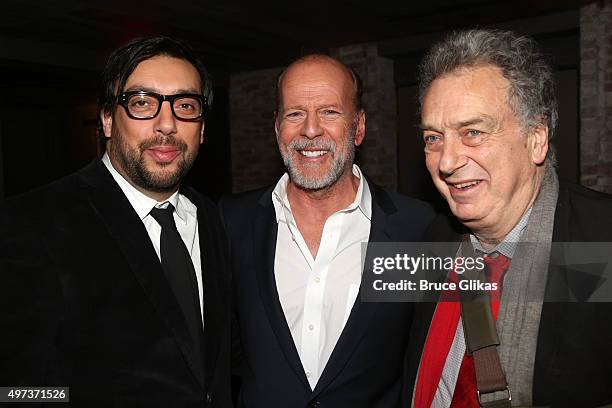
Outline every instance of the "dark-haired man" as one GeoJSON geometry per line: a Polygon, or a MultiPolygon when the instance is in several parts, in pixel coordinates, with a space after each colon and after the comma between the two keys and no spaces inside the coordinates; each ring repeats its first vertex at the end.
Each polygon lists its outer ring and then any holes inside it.
{"type": "Polygon", "coordinates": [[[288,172],[274,186],[224,199],[221,204],[230,242],[234,274],[233,285],[243,352],[242,383],[239,405],[245,407],[394,407],[399,405],[401,391],[402,359],[408,338],[408,325],[412,318],[413,304],[365,303],[360,298],[362,242],[419,241],[434,214],[427,204],[386,190],[369,181],[354,161],[355,148],[365,139],[365,115],[361,99],[362,89],[358,75],[339,61],[323,55],[308,55],[294,62],[279,75],[275,127],[278,146],[288,172]]]}
{"type": "Polygon", "coordinates": [[[561,407],[595,407],[612,403],[612,349],[612,331],[609,324],[612,303],[587,303],[596,288],[597,276],[564,267],[554,255],[559,253],[554,242],[612,242],[612,197],[557,179],[551,140],[557,121],[557,105],[552,71],[533,40],[508,31],[486,30],[469,30],[454,33],[432,48],[423,61],[420,81],[421,123],[427,167],[436,186],[448,203],[452,217],[438,217],[431,227],[431,237],[455,243],[462,253],[476,251],[485,257],[488,270],[502,289],[501,301],[486,303],[490,326],[473,317],[474,303],[443,302],[418,305],[417,318],[406,365],[405,405],[419,408],[540,406],[561,407]]]}
{"type": "Polygon", "coordinates": [[[7,201],[0,212],[0,259],[2,286],[0,320],[3,329],[0,363],[0,386],[69,386],[72,406],[230,406],[229,377],[229,282],[224,235],[214,205],[191,189],[180,189],[181,180],[194,162],[203,139],[205,113],[212,99],[212,86],[207,72],[188,45],[167,36],[136,39],[113,52],[105,69],[100,100],[100,119],[106,142],[106,154],[80,171],[30,193],[7,201]]]}

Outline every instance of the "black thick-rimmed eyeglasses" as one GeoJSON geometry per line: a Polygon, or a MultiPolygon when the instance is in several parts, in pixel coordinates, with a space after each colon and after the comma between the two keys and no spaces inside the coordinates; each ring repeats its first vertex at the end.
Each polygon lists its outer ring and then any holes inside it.
{"type": "Polygon", "coordinates": [[[207,97],[197,94],[191,94],[187,93],[171,95],[166,95],[145,91],[131,91],[120,93],[117,98],[117,103],[125,108],[127,114],[131,119],[144,120],[155,118],[161,110],[162,103],[167,100],[170,104],[172,113],[176,118],[186,121],[195,121],[199,120],[204,116],[207,106],[207,97]]]}

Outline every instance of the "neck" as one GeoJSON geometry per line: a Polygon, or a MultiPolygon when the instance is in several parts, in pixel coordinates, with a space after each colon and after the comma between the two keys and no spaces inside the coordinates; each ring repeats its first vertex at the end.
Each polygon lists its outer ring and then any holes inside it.
{"type": "Polygon", "coordinates": [[[352,174],[352,169],[350,166],[337,181],[332,185],[326,188],[318,190],[309,190],[301,188],[290,182],[287,187],[287,196],[291,205],[292,210],[297,211],[301,210],[306,211],[316,218],[321,219],[326,219],[332,214],[340,210],[345,208],[353,202],[361,180],[352,174]]]}
{"type": "Polygon", "coordinates": [[[151,198],[160,203],[167,201],[178,189],[178,187],[172,191],[170,192],[153,192],[146,190],[143,189],[131,183],[129,183],[133,186],[138,190],[150,198],[151,198]]]}

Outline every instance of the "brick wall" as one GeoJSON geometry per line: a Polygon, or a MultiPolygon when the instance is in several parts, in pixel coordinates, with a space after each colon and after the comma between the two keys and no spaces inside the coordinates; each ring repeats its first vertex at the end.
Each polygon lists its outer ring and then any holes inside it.
{"type": "Polygon", "coordinates": [[[284,167],[276,143],[274,128],[274,120],[275,98],[274,91],[276,77],[282,68],[252,71],[231,75],[229,96],[230,108],[230,126],[232,165],[232,192],[246,191],[274,183],[284,173],[284,167]]]}
{"type": "Polygon", "coordinates": [[[581,9],[580,20],[580,51],[581,55],[580,78],[580,116],[581,120],[580,143],[580,161],[581,183],[586,186],[597,190],[612,193],[612,0],[605,0],[585,6],[581,9]]]}
{"type": "MultiPolygon", "coordinates": [[[[230,126],[232,157],[233,191],[239,192],[275,183],[284,170],[276,144],[273,123],[273,113],[275,106],[274,83],[281,68],[245,72],[233,75],[230,79],[230,126]]],[[[332,55],[358,71],[362,78],[364,86],[364,102],[367,110],[366,131],[364,142],[357,150],[357,162],[368,175],[377,183],[394,188],[397,188],[397,163],[396,96],[392,61],[378,56],[376,46],[372,44],[358,44],[333,50],[332,55]]]]}
{"type": "Polygon", "coordinates": [[[397,185],[397,123],[396,90],[394,80],[393,61],[378,56],[376,44],[359,44],[342,47],[332,52],[332,56],[337,58],[357,71],[362,78],[364,89],[363,98],[367,113],[366,120],[366,134],[363,144],[358,148],[356,161],[368,176],[372,178],[376,183],[395,189],[397,185]]]}

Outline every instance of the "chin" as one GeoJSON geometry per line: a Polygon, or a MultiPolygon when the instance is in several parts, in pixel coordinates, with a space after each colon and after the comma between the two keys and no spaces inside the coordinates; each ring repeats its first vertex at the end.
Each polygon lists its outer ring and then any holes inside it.
{"type": "Polygon", "coordinates": [[[321,179],[326,177],[327,173],[319,171],[308,171],[308,169],[298,169],[300,170],[296,173],[300,178],[304,180],[315,181],[321,180],[321,179]]]}
{"type": "Polygon", "coordinates": [[[173,166],[176,167],[179,159],[179,157],[178,157],[173,160],[169,162],[160,162],[154,159],[155,158],[150,158],[147,160],[147,164],[146,166],[148,171],[152,172],[159,171],[158,169],[165,169],[169,168],[173,166]]]}
{"type": "Polygon", "coordinates": [[[473,208],[472,204],[453,203],[449,206],[453,215],[463,223],[472,222],[481,218],[482,218],[479,209],[473,208]]]}

